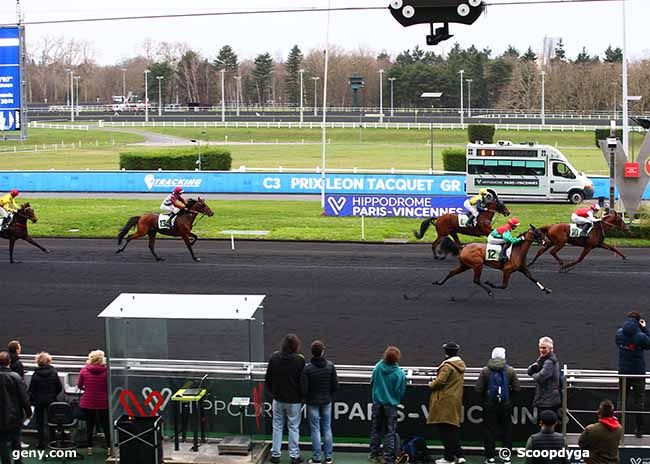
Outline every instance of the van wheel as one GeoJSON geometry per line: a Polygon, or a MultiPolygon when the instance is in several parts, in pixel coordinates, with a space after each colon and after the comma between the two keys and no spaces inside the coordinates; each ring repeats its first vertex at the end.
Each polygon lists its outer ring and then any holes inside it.
{"type": "Polygon", "coordinates": [[[584,199],[584,195],[582,191],[574,190],[576,191],[571,191],[568,198],[571,204],[578,204],[582,202],[584,199]]]}

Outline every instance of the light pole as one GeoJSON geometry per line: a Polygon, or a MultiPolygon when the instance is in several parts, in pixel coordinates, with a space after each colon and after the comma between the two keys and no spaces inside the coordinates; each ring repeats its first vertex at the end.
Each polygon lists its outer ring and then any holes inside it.
{"type": "Polygon", "coordinates": [[[318,107],[317,101],[318,103],[317,96],[318,94],[317,89],[318,91],[317,83],[320,78],[321,77],[315,76],[311,78],[314,82],[314,116],[318,115],[317,111],[318,107]]]}
{"type": "Polygon", "coordinates": [[[394,98],[393,100],[394,92],[393,94],[394,81],[397,79],[393,77],[387,79],[390,81],[390,90],[391,106],[391,110],[390,114],[391,118],[394,117],[394,98]]]}
{"type": "MultiPolygon", "coordinates": [[[[432,114],[432,118],[430,122],[430,149],[431,147],[430,154],[430,171],[433,172],[434,168],[434,158],[433,135],[433,112],[432,114]]],[[[425,92],[420,95],[421,98],[440,98],[443,94],[440,92],[425,92]]],[[[432,109],[433,107],[433,101],[432,103],[432,109]]]]}
{"type": "Polygon", "coordinates": [[[545,126],[545,75],[545,71],[541,71],[541,124],[545,126]]]}
{"type": "Polygon", "coordinates": [[[148,69],[144,71],[145,99],[145,123],[147,123],[149,119],[148,97],[148,74],[151,72],[148,69]]]}
{"type": "Polygon", "coordinates": [[[236,81],[236,116],[240,116],[240,94],[241,76],[235,76],[234,78],[236,81]]]}
{"type": "Polygon", "coordinates": [[[158,116],[161,117],[162,115],[162,98],[161,87],[161,83],[164,78],[164,76],[155,76],[158,81],[158,116]]]}
{"type": "Polygon", "coordinates": [[[622,104],[622,110],[623,140],[622,140],[624,152],[627,156],[629,148],[629,130],[628,126],[629,122],[628,120],[629,116],[628,97],[628,77],[627,54],[626,14],[626,2],[622,2],[623,34],[623,45],[622,68],[622,85],[623,89],[622,104]]]}
{"type": "Polygon", "coordinates": [[[379,91],[380,99],[380,109],[379,113],[380,115],[379,120],[380,124],[383,124],[384,120],[383,119],[384,115],[383,110],[383,76],[384,70],[380,68],[379,72],[380,80],[379,88],[380,92],[379,91]]]}
{"type": "Polygon", "coordinates": [[[80,112],[80,108],[79,103],[80,99],[79,86],[79,81],[80,77],[79,75],[75,75],[74,77],[76,90],[76,115],[79,116],[80,112]]]}
{"type": "Polygon", "coordinates": [[[473,79],[466,79],[466,81],[468,85],[468,115],[467,113],[468,118],[471,118],[471,84],[473,81],[473,79]]]}
{"type": "Polygon", "coordinates": [[[464,96],[464,84],[463,79],[465,70],[461,70],[459,71],[460,77],[460,120],[461,128],[465,127],[464,126],[464,102],[463,104],[464,96]]]}
{"type": "Polygon", "coordinates": [[[304,74],[305,70],[300,68],[299,72],[300,80],[300,101],[299,99],[300,107],[300,124],[302,125],[304,121],[304,112],[303,99],[304,83],[303,78],[304,80],[304,74]]]}
{"type": "Polygon", "coordinates": [[[125,104],[126,104],[126,73],[127,69],[125,68],[121,68],[122,73],[123,87],[123,98],[122,103],[125,104]]]}
{"type": "Polygon", "coordinates": [[[613,111],[613,119],[616,120],[617,116],[617,82],[613,81],[612,84],[614,86],[614,90],[613,94],[614,98],[613,111]]]}
{"type": "Polygon", "coordinates": [[[221,121],[225,123],[225,72],[225,68],[220,69],[221,77],[221,96],[222,110],[221,121]]]}
{"type": "Polygon", "coordinates": [[[67,71],[70,73],[70,114],[71,122],[74,122],[75,118],[74,111],[74,89],[73,85],[74,77],[74,70],[71,69],[67,71]]]}

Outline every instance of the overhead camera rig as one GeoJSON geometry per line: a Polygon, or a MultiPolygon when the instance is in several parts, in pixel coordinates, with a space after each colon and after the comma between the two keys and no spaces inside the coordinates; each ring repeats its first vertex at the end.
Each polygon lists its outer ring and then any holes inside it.
{"type": "Polygon", "coordinates": [[[484,0],[391,0],[390,9],[392,15],[402,26],[406,27],[418,24],[430,24],[430,34],[426,38],[427,44],[433,46],[454,36],[449,33],[449,23],[457,23],[469,25],[473,24],[485,10],[484,0]],[[443,27],[435,28],[433,23],[443,23],[443,27]]]}

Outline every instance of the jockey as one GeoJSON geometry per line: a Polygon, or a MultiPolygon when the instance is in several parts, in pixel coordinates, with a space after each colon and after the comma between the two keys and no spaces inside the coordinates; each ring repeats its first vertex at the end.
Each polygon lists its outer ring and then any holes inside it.
{"type": "Polygon", "coordinates": [[[0,198],[0,216],[2,216],[2,224],[0,225],[0,229],[4,229],[9,221],[11,213],[12,213],[18,210],[18,206],[15,201],[15,197],[19,196],[20,192],[16,189],[12,189],[10,192],[0,198]]]}
{"type": "Polygon", "coordinates": [[[487,240],[489,244],[498,245],[502,246],[499,260],[503,262],[507,261],[506,251],[509,245],[514,245],[522,241],[522,238],[514,237],[511,232],[515,230],[520,224],[518,218],[512,216],[504,226],[492,230],[487,240]]]}
{"type": "Polygon", "coordinates": [[[186,202],[182,195],[184,192],[180,186],[176,186],[171,194],[168,195],[163,201],[160,206],[160,209],[165,213],[169,215],[168,220],[168,224],[171,225],[171,221],[174,216],[179,213],[182,209],[186,207],[186,202]]]}
{"type": "Polygon", "coordinates": [[[599,203],[593,203],[590,207],[584,208],[578,208],[573,214],[572,212],[571,221],[577,225],[585,232],[593,226],[594,221],[597,221],[598,219],[594,217],[594,213],[597,213],[600,209],[599,203]]]}
{"type": "Polygon", "coordinates": [[[466,200],[463,205],[466,210],[471,213],[469,226],[474,226],[478,217],[479,213],[486,210],[485,203],[485,198],[489,193],[487,189],[481,188],[478,195],[476,195],[466,200]]]}

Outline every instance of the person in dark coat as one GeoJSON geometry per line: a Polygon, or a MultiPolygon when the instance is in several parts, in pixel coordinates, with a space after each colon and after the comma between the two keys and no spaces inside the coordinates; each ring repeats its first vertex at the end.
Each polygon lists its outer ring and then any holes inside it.
{"type": "Polygon", "coordinates": [[[93,438],[95,427],[101,425],[105,438],[106,445],[109,456],[111,453],[111,437],[108,410],[108,374],[104,352],[100,350],[96,350],[89,353],[86,365],[81,370],[77,386],[83,393],[80,399],[80,406],[86,422],[87,430],[87,439],[88,455],[92,455],[93,451],[93,438]]]}
{"type": "MultiPolygon", "coordinates": [[[[619,375],[645,375],[646,370],[644,350],[650,350],[650,333],[645,321],[639,312],[633,311],[628,314],[621,328],[617,330],[615,339],[619,352],[619,375]]],[[[627,409],[638,411],[644,411],[645,378],[626,378],[626,395],[628,399],[627,409]]],[[[635,414],[635,433],[640,439],[643,435],[643,414],[635,414]]],[[[623,380],[621,378],[618,391],[623,392],[623,380]]],[[[623,403],[619,399],[619,405],[623,403]]]]}
{"type": "Polygon", "coordinates": [[[339,388],[338,378],[335,365],[324,357],[325,345],[319,340],[315,340],[311,346],[312,357],[310,363],[305,366],[301,378],[301,389],[307,407],[312,443],[312,456],[311,463],[317,464],[322,462],[321,434],[323,438],[323,447],[325,463],[331,464],[333,460],[333,438],[331,426],[332,412],[332,396],[339,388]]]}
{"type": "Polygon", "coordinates": [[[589,455],[586,459],[586,464],[615,464],[619,463],[619,447],[620,441],[623,435],[623,429],[614,414],[614,404],[609,400],[605,400],[600,403],[597,413],[598,422],[587,426],[580,436],[578,442],[581,449],[589,451],[589,455]]]}
{"type": "MultiPolygon", "coordinates": [[[[543,410],[540,415],[540,423],[541,431],[530,436],[526,445],[526,450],[561,450],[567,448],[567,444],[562,434],[555,432],[555,427],[558,422],[558,417],[556,413],[550,410],[543,410]]],[[[567,464],[567,457],[556,457],[554,460],[549,457],[543,457],[526,457],[526,464],[567,464]]]]}
{"type": "Polygon", "coordinates": [[[557,414],[562,402],[560,391],[560,367],[556,356],[554,352],[554,345],[553,340],[549,337],[542,337],[539,341],[539,351],[540,355],[536,361],[528,367],[528,375],[532,377],[536,385],[536,389],[533,404],[537,409],[538,418],[541,417],[541,412],[545,410],[551,410],[557,414]]]}
{"type": "Polygon", "coordinates": [[[24,367],[20,359],[21,349],[21,343],[17,340],[13,340],[8,343],[8,350],[11,360],[10,369],[18,374],[20,378],[24,380],[24,367]]]}
{"type": "Polygon", "coordinates": [[[283,339],[281,351],[273,353],[268,363],[265,379],[265,387],[273,398],[272,409],[273,414],[272,427],[272,439],[271,462],[275,464],[280,463],[283,430],[286,421],[288,432],[288,447],[292,464],[301,464],[303,460],[300,455],[299,440],[299,430],[301,418],[300,414],[302,406],[301,381],[301,375],[305,365],[304,357],[299,353],[300,341],[296,334],[287,334],[283,339]]]}
{"type": "Polygon", "coordinates": [[[496,460],[496,439],[500,434],[503,438],[503,448],[512,450],[512,425],[513,396],[521,390],[519,379],[514,369],[506,363],[506,349],[501,347],[495,347],[492,352],[491,358],[481,372],[474,389],[481,395],[483,406],[483,419],[485,431],[484,440],[484,448],[485,464],[494,464],[496,460]],[[502,391],[494,392],[490,390],[493,375],[501,382],[497,387],[501,387],[502,391]]]}
{"type": "Polygon", "coordinates": [[[52,359],[49,353],[45,352],[37,354],[35,360],[37,367],[32,376],[28,391],[32,405],[34,406],[34,412],[38,433],[38,448],[41,449],[45,448],[48,442],[47,423],[47,410],[51,403],[56,402],[59,395],[62,391],[63,387],[57,371],[51,365],[52,359]]]}
{"type": "MultiPolygon", "coordinates": [[[[20,451],[20,432],[24,418],[30,418],[32,414],[31,407],[26,387],[19,375],[10,369],[11,359],[8,352],[2,351],[0,354],[0,462],[3,464],[11,464],[12,460],[12,450],[20,451]]],[[[21,460],[15,460],[14,463],[19,463],[21,460]]]]}

